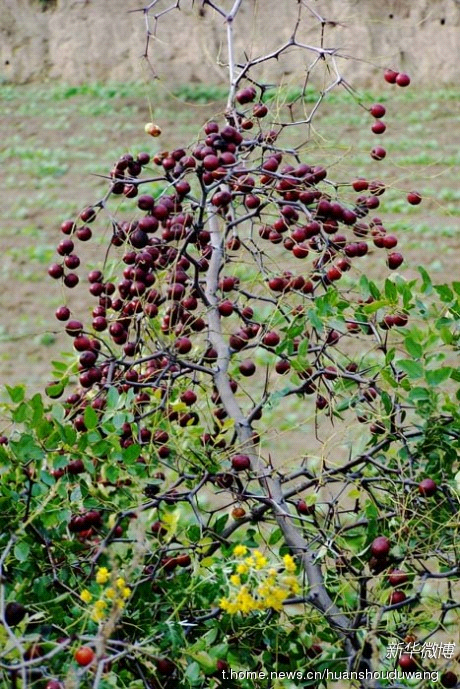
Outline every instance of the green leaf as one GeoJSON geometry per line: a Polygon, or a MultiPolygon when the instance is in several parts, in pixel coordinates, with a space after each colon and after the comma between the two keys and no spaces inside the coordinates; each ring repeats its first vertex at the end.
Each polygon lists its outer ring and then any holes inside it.
{"type": "Polygon", "coordinates": [[[364,532],[359,535],[355,535],[351,533],[347,533],[342,539],[347,546],[353,553],[357,553],[361,551],[365,544],[366,539],[364,532]]]}
{"type": "Polygon", "coordinates": [[[398,387],[398,383],[394,377],[389,367],[384,369],[382,369],[380,373],[382,378],[388,383],[391,387],[396,388],[398,387]]]}
{"type": "Polygon", "coordinates": [[[407,378],[403,378],[399,383],[401,388],[408,392],[411,390],[412,386],[412,385],[408,379],[407,378]]]}
{"type": "Polygon", "coordinates": [[[116,387],[113,386],[108,389],[106,397],[106,410],[112,410],[117,408],[118,403],[120,395],[116,387]]]}
{"type": "Polygon", "coordinates": [[[41,395],[37,393],[32,398],[30,402],[31,407],[33,411],[32,419],[31,421],[33,428],[43,419],[44,415],[44,407],[41,395]]]}
{"type": "Polygon", "coordinates": [[[440,298],[443,302],[451,302],[453,299],[453,292],[449,286],[445,284],[444,285],[440,285],[434,286],[440,298]]]}
{"type": "Polygon", "coordinates": [[[81,501],[82,499],[82,493],[80,485],[76,485],[70,494],[70,498],[71,502],[75,502],[77,503],[81,501]]]}
{"type": "Polygon", "coordinates": [[[381,399],[383,403],[384,409],[388,416],[391,412],[393,407],[391,398],[387,392],[382,390],[381,395],[381,399]]]}
{"type": "Polygon", "coordinates": [[[120,429],[124,423],[128,421],[128,415],[122,412],[118,412],[114,415],[113,419],[113,423],[115,427],[120,429]]]}
{"type": "Polygon", "coordinates": [[[386,354],[385,361],[386,365],[392,364],[394,362],[395,356],[395,348],[390,348],[386,354]]]}
{"type": "Polygon", "coordinates": [[[14,554],[18,561],[23,562],[27,561],[29,556],[30,551],[30,547],[28,543],[24,541],[20,541],[15,544],[14,549],[14,554]]]}
{"type": "Polygon", "coordinates": [[[400,276],[395,276],[395,282],[398,292],[402,297],[404,309],[409,309],[412,303],[415,287],[416,281],[412,281],[409,283],[400,276]]]}
{"type": "Polygon", "coordinates": [[[84,422],[87,430],[95,429],[98,425],[98,416],[96,411],[89,405],[85,408],[84,415],[84,422]]]}
{"type": "Polygon", "coordinates": [[[46,386],[46,394],[50,397],[54,398],[58,398],[63,393],[65,386],[66,385],[62,382],[60,381],[46,386]]]}
{"type": "Polygon", "coordinates": [[[211,656],[215,659],[222,659],[226,657],[228,651],[229,645],[225,642],[222,643],[214,646],[210,648],[209,652],[211,656]]]}
{"type": "Polygon", "coordinates": [[[318,330],[322,330],[323,328],[323,323],[321,319],[317,316],[316,312],[312,309],[311,308],[308,312],[308,319],[310,323],[314,328],[318,330]]]}
{"type": "Polygon", "coordinates": [[[380,291],[374,282],[370,281],[369,283],[370,293],[374,300],[378,300],[381,296],[381,292],[380,291]]]}
{"type": "Polygon", "coordinates": [[[128,463],[132,462],[138,459],[141,453],[141,448],[139,444],[132,444],[123,450],[122,455],[124,461],[128,463]]]}
{"type": "MultiPolygon", "coordinates": [[[[93,429],[95,430],[89,431],[86,435],[86,439],[87,443],[82,447],[86,447],[86,445],[89,445],[95,448],[99,443],[101,441],[101,437],[99,432],[97,429],[93,429]]],[[[106,450],[107,446],[105,442],[104,443],[103,441],[103,446],[106,450]]]]}
{"type": "Polygon", "coordinates": [[[385,295],[388,300],[393,303],[397,302],[398,296],[397,289],[395,284],[391,280],[387,279],[385,281],[385,295]]]}
{"type": "Polygon", "coordinates": [[[224,514],[219,518],[217,519],[212,528],[217,534],[220,534],[223,530],[228,520],[229,516],[228,514],[224,514]]]}
{"type": "Polygon", "coordinates": [[[368,277],[367,279],[366,275],[362,274],[360,277],[359,282],[359,286],[361,290],[362,295],[366,298],[370,293],[368,277]]]}
{"type": "Polygon", "coordinates": [[[77,437],[77,433],[74,427],[69,425],[67,425],[63,428],[64,434],[64,439],[67,444],[72,445],[75,443],[77,437]]]}
{"type": "Polygon", "coordinates": [[[421,358],[423,354],[423,350],[422,346],[409,336],[405,338],[404,343],[406,349],[409,354],[416,359],[421,358]]]}
{"type": "Polygon", "coordinates": [[[362,305],[363,312],[366,314],[372,314],[376,312],[380,309],[389,305],[387,300],[377,300],[369,304],[366,304],[362,305]]]}
{"type": "Polygon", "coordinates": [[[208,647],[214,643],[217,638],[218,634],[218,631],[216,627],[211,629],[210,629],[202,638],[205,643],[206,647],[208,647]]]}
{"type": "Polygon", "coordinates": [[[298,352],[299,356],[304,358],[306,357],[308,352],[309,342],[307,338],[304,338],[300,343],[298,350],[298,352]]]}
{"type": "Polygon", "coordinates": [[[277,406],[278,402],[284,398],[291,389],[291,387],[284,387],[282,390],[272,393],[269,397],[265,406],[265,409],[269,410],[277,406]]]}
{"type": "Polygon", "coordinates": [[[62,405],[58,403],[56,403],[52,405],[51,412],[52,418],[58,422],[62,423],[65,419],[66,413],[66,411],[62,405]]]}
{"type": "Polygon", "coordinates": [[[196,525],[191,525],[187,530],[187,537],[192,543],[196,543],[200,540],[201,536],[201,532],[200,528],[196,525]]]}
{"type": "MultiPolygon", "coordinates": [[[[456,381],[459,382],[460,378],[460,372],[459,368],[452,368],[452,370],[450,376],[451,379],[456,381]]],[[[458,389],[457,394],[457,398],[459,401],[459,396],[460,394],[458,389]]]]}
{"type": "Polygon", "coordinates": [[[118,480],[119,476],[119,468],[115,466],[108,466],[105,471],[106,476],[107,480],[113,483],[114,483],[118,480]]]}
{"type": "Polygon", "coordinates": [[[6,385],[6,389],[13,403],[18,403],[23,401],[25,396],[25,386],[20,385],[13,387],[6,385]]]}
{"type": "Polygon", "coordinates": [[[22,423],[28,418],[29,408],[27,404],[23,402],[21,402],[16,409],[12,412],[13,421],[17,423],[22,423]]]}
{"type": "Polygon", "coordinates": [[[55,371],[61,373],[61,374],[65,373],[68,369],[68,364],[63,362],[57,361],[52,361],[51,363],[55,371]]]}
{"type": "Polygon", "coordinates": [[[452,367],[442,367],[435,370],[427,370],[425,373],[425,378],[428,384],[433,387],[439,385],[450,377],[452,372],[452,367]]]}
{"type": "Polygon", "coordinates": [[[340,413],[350,408],[354,400],[354,398],[348,398],[343,400],[339,403],[337,405],[335,408],[336,412],[340,413]]]}
{"type": "Polygon", "coordinates": [[[45,455],[44,451],[40,446],[36,445],[34,438],[28,434],[24,434],[16,441],[10,441],[10,445],[14,451],[19,461],[27,463],[33,460],[41,460],[45,455]]]}
{"type": "Polygon", "coordinates": [[[270,535],[268,542],[268,544],[272,546],[273,545],[277,543],[282,537],[283,536],[281,531],[280,528],[276,528],[270,535]]]}
{"type": "Polygon", "coordinates": [[[42,522],[44,526],[49,529],[52,528],[58,528],[68,523],[71,517],[72,513],[69,509],[64,510],[60,509],[52,509],[44,512],[41,517],[42,522]]]}
{"type": "Polygon", "coordinates": [[[411,391],[409,396],[409,400],[414,401],[422,401],[429,400],[429,393],[428,389],[421,387],[414,387],[411,391]]]}
{"type": "Polygon", "coordinates": [[[45,485],[49,486],[53,486],[55,483],[55,478],[50,475],[47,471],[41,469],[40,474],[40,481],[44,483],[45,485]]]}
{"type": "Polygon", "coordinates": [[[415,379],[424,377],[424,370],[422,365],[420,362],[404,359],[395,361],[395,365],[407,374],[410,379],[415,379]]]}
{"type": "Polygon", "coordinates": [[[425,294],[430,294],[432,291],[432,282],[430,277],[426,270],[421,266],[420,267],[419,265],[418,270],[422,278],[423,283],[421,292],[425,294]]]}
{"type": "Polygon", "coordinates": [[[201,670],[199,664],[195,661],[191,662],[185,670],[185,675],[189,682],[191,687],[196,686],[200,682],[201,678],[201,670]]]}
{"type": "Polygon", "coordinates": [[[442,326],[439,330],[439,334],[441,338],[445,345],[451,345],[455,343],[455,337],[454,335],[448,326],[442,326]]]}
{"type": "Polygon", "coordinates": [[[199,665],[205,674],[209,674],[213,673],[216,669],[216,663],[214,659],[210,657],[208,653],[204,651],[199,651],[195,653],[194,652],[193,657],[199,665]]]}

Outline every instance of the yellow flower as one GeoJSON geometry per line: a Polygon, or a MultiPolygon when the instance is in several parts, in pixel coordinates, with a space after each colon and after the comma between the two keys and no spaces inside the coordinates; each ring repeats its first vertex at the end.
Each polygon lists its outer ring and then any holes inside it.
{"type": "Polygon", "coordinates": [[[87,603],[91,602],[92,598],[93,598],[91,593],[86,589],[85,589],[81,592],[80,596],[81,600],[86,603],[87,603]]]}
{"type": "Polygon", "coordinates": [[[110,574],[107,568],[103,567],[99,568],[96,574],[96,582],[99,584],[106,584],[110,577],[110,574]]]}
{"type": "Polygon", "coordinates": [[[246,546],[242,545],[238,545],[234,548],[233,552],[234,556],[238,557],[242,557],[246,555],[247,551],[248,550],[246,546]]]}
{"type": "Polygon", "coordinates": [[[266,583],[268,582],[264,582],[257,588],[257,592],[259,596],[264,597],[268,594],[270,590],[270,586],[266,583]]]}
{"type": "Polygon", "coordinates": [[[246,586],[242,586],[233,600],[229,600],[228,598],[222,598],[219,603],[220,608],[230,614],[234,614],[239,613],[246,614],[254,610],[258,610],[260,607],[260,603],[255,599],[251,595],[247,590],[246,586]]]}
{"type": "Polygon", "coordinates": [[[266,579],[266,581],[269,586],[273,586],[274,585],[276,581],[276,577],[275,575],[271,575],[269,574],[266,579]]]}
{"type": "Polygon", "coordinates": [[[255,565],[256,569],[261,569],[265,567],[268,562],[267,558],[259,551],[257,549],[254,553],[255,565]]]}
{"type": "Polygon", "coordinates": [[[121,593],[123,598],[126,599],[130,597],[131,593],[131,589],[128,587],[124,587],[121,593]]]}
{"type": "Polygon", "coordinates": [[[221,598],[218,604],[220,608],[224,609],[225,611],[227,608],[229,603],[227,598],[223,597],[224,598],[221,598]]]}
{"type": "Polygon", "coordinates": [[[256,602],[253,598],[248,592],[246,586],[242,586],[237,596],[236,603],[239,611],[243,613],[247,613],[256,608],[257,608],[256,602]]]}
{"type": "Polygon", "coordinates": [[[291,594],[295,594],[299,593],[300,589],[300,588],[299,584],[295,576],[288,576],[284,578],[284,583],[289,587],[291,594]]]}
{"type": "Polygon", "coordinates": [[[91,616],[94,621],[98,622],[104,619],[105,615],[105,609],[107,605],[105,601],[101,600],[99,600],[95,602],[93,611],[92,616],[91,616]]]}
{"type": "Polygon", "coordinates": [[[122,599],[118,599],[115,601],[115,605],[119,608],[121,609],[124,608],[125,604],[125,601],[122,599]]]}
{"type": "Polygon", "coordinates": [[[226,609],[229,614],[235,614],[239,612],[238,602],[228,602],[227,607],[226,609]]]}
{"type": "Polygon", "coordinates": [[[289,572],[295,572],[296,568],[296,564],[293,558],[290,554],[285,554],[282,559],[284,564],[285,569],[289,572]]]}
{"type": "Polygon", "coordinates": [[[112,587],[108,587],[105,592],[105,596],[110,599],[114,599],[116,595],[116,592],[114,588],[112,587]]]}
{"type": "Polygon", "coordinates": [[[279,611],[283,609],[283,602],[285,599],[287,593],[285,589],[278,587],[280,588],[272,588],[269,594],[264,598],[264,603],[267,608],[272,608],[279,611]]]}
{"type": "Polygon", "coordinates": [[[222,598],[219,603],[219,607],[225,611],[229,613],[234,613],[236,612],[235,603],[230,602],[227,598],[222,598]]]}
{"type": "Polygon", "coordinates": [[[243,559],[242,562],[237,563],[233,573],[229,575],[229,584],[239,588],[237,592],[233,589],[229,597],[222,598],[219,603],[219,607],[230,614],[240,614],[245,615],[254,611],[263,611],[269,608],[279,612],[283,610],[285,600],[292,594],[297,594],[301,588],[295,573],[297,566],[295,559],[288,553],[282,559],[285,573],[281,574],[279,569],[272,567],[268,558],[259,549],[251,550],[241,544],[234,548],[234,555],[243,559]],[[240,576],[246,575],[244,582],[248,579],[248,584],[242,584],[240,576]],[[261,572],[256,573],[250,569],[261,572]]]}
{"type": "Polygon", "coordinates": [[[117,587],[117,588],[121,589],[126,586],[125,585],[126,583],[124,578],[120,577],[116,579],[115,583],[117,587]]]}

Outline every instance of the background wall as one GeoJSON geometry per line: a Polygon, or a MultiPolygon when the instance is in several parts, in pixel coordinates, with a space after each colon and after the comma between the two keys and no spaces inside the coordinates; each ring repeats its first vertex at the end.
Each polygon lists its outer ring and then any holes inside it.
{"type": "MultiPolygon", "coordinates": [[[[142,57],[145,49],[145,27],[142,12],[134,12],[148,2],[141,0],[3,0],[0,21],[0,82],[23,83],[38,80],[57,79],[73,84],[98,81],[123,81],[141,79],[148,68],[142,57]]],[[[414,83],[439,85],[459,82],[459,0],[311,0],[314,10],[337,23],[326,27],[325,46],[338,48],[342,54],[351,54],[359,60],[340,62],[341,71],[347,79],[371,85],[381,74],[381,68],[387,66],[410,72],[414,83]]],[[[206,81],[218,83],[226,76],[226,69],[216,62],[220,52],[224,63],[227,55],[221,51],[222,23],[210,9],[201,10],[201,2],[182,1],[182,12],[174,11],[160,18],[156,43],[150,50],[156,61],[152,66],[156,75],[174,85],[206,81]]],[[[297,10],[297,0],[245,0],[239,19],[244,32],[237,48],[241,56],[244,46],[254,56],[279,46],[292,32],[297,10]],[[252,24],[255,16],[255,36],[264,36],[264,42],[254,40],[248,29],[252,24]]],[[[300,64],[299,54],[288,54],[281,60],[262,67],[258,75],[262,80],[271,73],[272,80],[284,74],[288,80],[304,73],[308,63],[300,64]]],[[[300,25],[298,39],[313,45],[319,45],[319,24],[313,19],[309,21],[300,25]]],[[[172,4],[171,0],[162,0],[155,8],[157,12],[172,4]]],[[[156,30],[153,13],[149,28],[156,30]]],[[[231,0],[222,0],[221,4],[231,7],[231,0]]]]}

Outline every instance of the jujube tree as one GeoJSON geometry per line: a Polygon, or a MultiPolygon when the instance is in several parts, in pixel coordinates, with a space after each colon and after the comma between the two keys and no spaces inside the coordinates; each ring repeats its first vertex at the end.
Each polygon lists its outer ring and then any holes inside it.
{"type": "MultiPolygon", "coordinates": [[[[90,318],[62,304],[55,313],[72,342],[74,355],[57,364],[46,394],[62,401],[46,405],[38,395],[27,401],[21,388],[10,389],[15,428],[0,448],[10,493],[4,492],[1,613],[8,643],[0,668],[29,686],[63,687],[64,682],[87,687],[228,687],[228,669],[268,672],[319,670],[366,671],[444,669],[443,663],[385,657],[389,645],[436,640],[439,631],[451,631],[458,561],[455,533],[456,408],[450,397],[457,294],[448,286],[433,286],[424,268],[419,282],[397,272],[404,260],[396,237],[379,213],[387,182],[358,175],[337,181],[304,134],[333,88],[344,87],[370,115],[370,153],[378,169],[387,149],[373,144],[375,135],[384,141],[386,106],[364,103],[339,73],[336,50],[324,47],[325,20],[305,3],[298,3],[299,17],[290,39],[273,53],[239,62],[234,49],[233,26],[243,1],[227,8],[205,1],[202,6],[222,17],[227,31],[229,89],[226,110],[205,122],[196,142],[166,151],[123,153],[107,174],[107,194],[61,224],[62,237],[48,274],[69,289],[87,289],[95,301],[90,318]],[[258,76],[259,66],[293,49],[313,57],[307,75],[322,68],[331,79],[309,111],[306,99],[309,81],[282,108],[258,76]],[[106,239],[99,267],[83,273],[78,254],[79,243],[96,241],[95,251],[101,249],[101,232],[106,239]],[[320,23],[322,41],[318,47],[305,45],[297,36],[303,12],[320,23]],[[372,277],[375,252],[390,272],[381,284],[372,277]],[[33,581],[32,594],[26,598],[25,584],[33,581]]],[[[388,68],[382,85],[409,86],[410,76],[388,68]]],[[[418,191],[404,191],[412,206],[424,201],[418,191]]],[[[149,122],[145,131],[157,140],[161,128],[149,122]]],[[[156,15],[160,32],[163,14],[179,8],[179,2],[156,15]]],[[[147,21],[158,2],[143,9],[147,21]]]]}

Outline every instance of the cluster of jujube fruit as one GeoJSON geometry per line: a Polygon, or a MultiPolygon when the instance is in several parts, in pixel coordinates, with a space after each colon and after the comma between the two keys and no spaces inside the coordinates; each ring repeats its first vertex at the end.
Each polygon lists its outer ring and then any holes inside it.
{"type": "MultiPolygon", "coordinates": [[[[83,210],[77,220],[66,220],[60,228],[65,237],[56,248],[63,261],[50,266],[49,274],[71,289],[79,282],[75,240],[86,241],[92,238],[91,225],[113,195],[133,199],[138,211],[129,220],[112,220],[111,246],[121,251],[119,282],[94,269],[87,276],[88,290],[96,300],[90,329],[72,316],[68,306],[58,307],[55,317],[64,323],[79,358],[79,388],[65,400],[77,429],[85,430],[83,410],[90,403],[95,410],[104,410],[106,389],[113,384],[121,391],[134,390],[137,414],[146,417],[146,406],[162,407],[169,421],[186,427],[201,422],[198,412],[193,409],[197,399],[199,374],[211,374],[217,355],[208,338],[208,309],[217,309],[222,320],[231,317],[224,327],[231,356],[238,364],[239,375],[250,378],[256,371],[254,356],[241,358],[240,353],[252,355],[257,348],[274,354],[274,371],[281,376],[290,371],[303,338],[309,340],[309,352],[317,352],[312,364],[297,372],[303,394],[317,393],[317,409],[327,408],[328,399],[318,391],[321,384],[331,398],[330,382],[341,376],[353,378],[359,367],[353,362],[338,366],[323,354],[347,335],[375,333],[366,316],[347,319],[345,332],[308,328],[287,347],[283,332],[254,317],[258,306],[267,302],[293,321],[305,317],[306,307],[338,281],[373,247],[386,250],[388,268],[395,270],[403,263],[403,255],[395,250],[398,241],[377,216],[368,217],[375,211],[386,188],[384,182],[357,177],[349,184],[349,202],[340,201],[338,193],[346,184],[334,185],[323,165],[302,162],[297,154],[276,147],[283,129],[264,129],[262,123],[269,111],[263,101],[244,109],[256,100],[257,90],[251,85],[236,93],[236,109],[227,115],[224,125],[212,120],[204,125],[204,138],[189,150],[181,148],[156,154],[122,155],[110,172],[110,189],[105,200],[83,210]],[[209,218],[214,214],[220,221],[223,257],[216,294],[217,304],[211,304],[205,290],[212,252],[209,218]],[[225,270],[257,254],[260,284],[255,293],[236,276],[225,270]],[[263,258],[272,244],[279,261],[297,259],[303,262],[302,274],[288,269],[278,272],[266,267],[263,258]],[[179,412],[169,406],[172,389],[187,409],[179,412]],[[148,165],[151,177],[140,176],[148,165]],[[161,401],[151,396],[160,389],[161,401]]],[[[160,457],[168,457],[167,432],[140,426],[136,438],[129,424],[122,434],[123,446],[136,442],[156,444],[160,457]]],[[[408,315],[399,309],[383,316],[377,325],[384,330],[407,325],[408,315]]],[[[212,442],[226,414],[216,390],[211,397],[215,407],[212,433],[204,435],[205,442],[212,442]]],[[[361,399],[371,406],[378,393],[372,384],[361,392],[361,399]]],[[[378,123],[385,112],[382,104],[374,104],[369,111],[378,123]]],[[[384,433],[385,427],[379,420],[371,425],[372,433],[384,433]]],[[[419,193],[408,194],[408,203],[420,203],[419,193]]],[[[252,421],[262,414],[260,409],[253,412],[252,421]]],[[[230,381],[235,393],[239,383],[230,381]]],[[[246,463],[233,469],[247,469],[246,463]]]]}
{"type": "Polygon", "coordinates": [[[381,572],[387,570],[387,583],[394,588],[389,597],[389,603],[391,606],[402,605],[407,601],[407,594],[401,587],[409,582],[409,574],[397,567],[392,568],[392,559],[390,558],[391,542],[386,536],[378,536],[373,541],[370,548],[371,552],[371,557],[369,561],[369,565],[372,572],[376,574],[381,572]]]}

